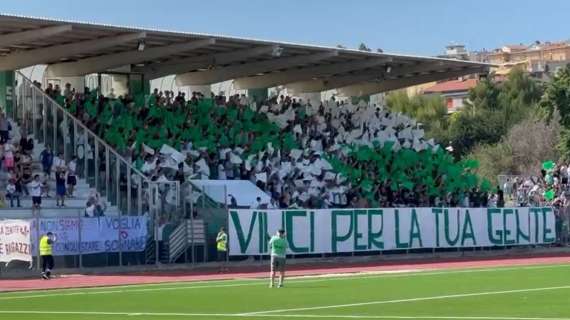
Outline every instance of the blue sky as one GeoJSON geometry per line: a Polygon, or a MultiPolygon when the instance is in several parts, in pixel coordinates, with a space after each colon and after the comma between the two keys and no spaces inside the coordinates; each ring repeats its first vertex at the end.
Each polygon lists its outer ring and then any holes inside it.
{"type": "Polygon", "coordinates": [[[495,48],[504,44],[529,43],[535,40],[570,40],[570,1],[561,0],[341,0],[183,0],[17,0],[13,1],[2,1],[1,12],[6,13],[95,22],[239,36],[333,46],[339,44],[354,48],[362,41],[372,48],[381,48],[389,52],[431,55],[441,53],[445,45],[454,42],[464,43],[471,49],[495,48]]]}

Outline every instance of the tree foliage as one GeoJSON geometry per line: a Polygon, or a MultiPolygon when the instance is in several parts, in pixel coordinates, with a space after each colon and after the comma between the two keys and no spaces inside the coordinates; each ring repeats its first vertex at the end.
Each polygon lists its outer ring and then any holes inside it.
{"type": "Polygon", "coordinates": [[[397,91],[387,96],[387,104],[391,111],[396,112],[400,112],[415,118],[418,121],[424,123],[424,126],[428,126],[434,123],[438,123],[444,122],[447,115],[447,109],[442,98],[439,96],[417,96],[409,97],[405,91],[397,91]]]}
{"type": "Polygon", "coordinates": [[[459,157],[469,153],[476,145],[483,144],[491,144],[499,142],[501,138],[506,132],[502,122],[496,111],[486,110],[482,110],[473,114],[463,112],[459,112],[451,118],[448,134],[448,138],[452,145],[454,154],[459,157]]]}
{"type": "Polygon", "coordinates": [[[475,160],[479,162],[479,166],[476,170],[476,172],[479,176],[487,179],[497,184],[497,179],[498,175],[506,173],[516,173],[515,165],[513,159],[513,151],[507,143],[496,143],[498,144],[486,145],[478,145],[473,150],[467,157],[467,158],[475,160]]]}
{"type": "Polygon", "coordinates": [[[408,98],[403,91],[388,94],[387,103],[391,110],[402,112],[416,119],[423,124],[426,131],[426,135],[435,139],[443,145],[452,144],[454,154],[459,158],[469,153],[478,145],[495,144],[499,142],[513,126],[529,116],[534,112],[542,94],[542,87],[521,70],[515,69],[509,75],[505,82],[499,83],[485,79],[479,82],[477,86],[470,90],[467,101],[461,110],[451,115],[447,116],[447,109],[442,98],[437,96],[423,96],[408,98]]]}
{"type": "Polygon", "coordinates": [[[546,117],[550,122],[551,125],[558,123],[562,126],[560,136],[560,142],[557,149],[560,151],[561,157],[567,160],[570,159],[570,64],[556,73],[552,80],[546,87],[540,103],[541,110],[546,117]],[[554,115],[558,113],[560,115],[557,119],[554,115]]]}
{"type": "Polygon", "coordinates": [[[552,80],[545,89],[544,94],[540,102],[541,107],[548,117],[548,119],[551,119],[553,114],[557,111],[559,112],[561,124],[566,128],[570,128],[570,64],[557,72],[552,80]]]}
{"type": "Polygon", "coordinates": [[[472,88],[469,93],[468,100],[465,104],[465,107],[463,111],[474,113],[480,110],[497,110],[499,107],[498,99],[500,91],[498,85],[488,79],[484,79],[478,83],[476,87],[472,88]]]}
{"type": "Polygon", "coordinates": [[[520,69],[515,69],[509,75],[506,81],[498,83],[488,80],[483,80],[469,92],[469,99],[462,110],[452,117],[449,126],[449,139],[453,141],[454,153],[458,156],[462,156],[468,153],[477,145],[498,143],[507,132],[515,125],[533,114],[537,109],[537,105],[542,95],[542,88],[539,84],[520,69]]]}
{"type": "Polygon", "coordinates": [[[511,128],[506,136],[497,144],[478,145],[468,157],[477,161],[481,164],[477,170],[479,175],[488,179],[494,179],[500,174],[530,174],[539,175],[540,165],[544,161],[552,159],[559,159],[558,145],[560,142],[561,128],[558,123],[559,117],[557,114],[552,115],[556,121],[550,123],[543,117],[538,114],[533,114],[511,128]]]}
{"type": "Polygon", "coordinates": [[[422,124],[428,138],[433,138],[440,143],[446,144],[448,141],[447,132],[449,124],[448,120],[447,109],[441,96],[417,96],[409,97],[405,91],[395,91],[388,95],[386,101],[387,105],[392,112],[400,112],[409,116],[415,119],[422,124]]]}

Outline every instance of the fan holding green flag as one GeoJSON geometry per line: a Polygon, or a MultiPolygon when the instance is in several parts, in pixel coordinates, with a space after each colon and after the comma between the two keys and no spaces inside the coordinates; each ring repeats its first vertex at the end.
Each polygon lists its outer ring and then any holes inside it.
{"type": "Polygon", "coordinates": [[[555,167],[555,163],[551,160],[549,160],[542,163],[542,168],[547,171],[550,171],[554,169],[555,167]]]}
{"type": "Polygon", "coordinates": [[[555,191],[551,189],[546,191],[543,194],[544,198],[548,201],[552,201],[555,197],[555,191]]]}

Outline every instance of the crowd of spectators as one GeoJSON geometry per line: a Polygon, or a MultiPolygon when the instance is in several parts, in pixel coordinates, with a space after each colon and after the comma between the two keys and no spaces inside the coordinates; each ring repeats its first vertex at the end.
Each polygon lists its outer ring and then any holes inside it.
{"type": "MultiPolygon", "coordinates": [[[[83,93],[77,92],[67,83],[62,91],[59,86],[48,86],[45,92],[64,106],[70,112],[117,149],[150,179],[156,181],[176,180],[183,183],[191,179],[249,180],[270,196],[272,201],[261,206],[272,208],[304,207],[308,208],[390,206],[484,206],[501,203],[489,188],[482,189],[477,184],[445,189],[446,168],[434,168],[439,171],[433,178],[437,189],[429,191],[425,182],[401,180],[388,176],[383,178],[370,176],[377,173],[373,165],[357,157],[355,148],[383,148],[395,154],[404,150],[419,154],[445,153],[433,140],[426,140],[420,124],[402,114],[390,112],[381,106],[370,106],[362,101],[357,104],[333,99],[315,104],[286,96],[273,97],[261,103],[252,102],[244,95],[205,97],[197,92],[186,98],[184,93],[154,91],[149,97],[103,96],[86,88],[83,93]],[[359,173],[344,172],[339,164],[359,169],[359,173]]],[[[413,171],[409,167],[402,175],[413,171]]]]}
{"type": "MultiPolygon", "coordinates": [[[[367,207],[372,205],[364,190],[335,170],[329,160],[336,157],[351,166],[360,166],[359,160],[351,156],[350,146],[373,146],[377,142],[382,145],[389,141],[392,150],[409,149],[419,152],[427,150],[436,151],[440,147],[431,140],[426,140],[421,125],[403,115],[390,112],[381,106],[370,106],[362,101],[357,104],[332,99],[315,105],[311,103],[286,96],[274,97],[261,103],[254,103],[244,95],[205,97],[198,92],[187,98],[184,93],[154,91],[147,100],[127,96],[103,96],[89,90],[79,93],[66,84],[63,90],[58,86],[49,85],[45,92],[63,105],[90,128],[116,147],[153,181],[176,180],[183,183],[189,179],[236,179],[249,180],[272,197],[271,203],[262,203],[261,207],[278,208],[304,207],[313,208],[342,207],[367,207]],[[145,130],[137,130],[139,124],[145,130]]],[[[466,188],[460,192],[442,192],[438,195],[428,194],[421,185],[410,188],[390,187],[390,181],[376,181],[371,192],[378,206],[484,206],[536,206],[545,204],[543,183],[552,176],[556,198],[550,203],[557,205],[566,201],[566,193],[562,191],[568,180],[568,170],[563,166],[552,173],[541,178],[513,179],[494,189],[466,188]]],[[[5,127],[0,120],[0,140],[4,140],[5,127]]]]}
{"type": "MultiPolygon", "coordinates": [[[[77,181],[77,157],[73,156],[67,162],[61,152],[55,153],[48,144],[38,155],[34,154],[35,144],[33,137],[27,136],[25,128],[19,128],[18,124],[7,118],[4,113],[0,111],[0,206],[23,207],[23,198],[30,198],[33,212],[40,210],[42,206],[42,199],[51,198],[56,198],[55,208],[64,207],[66,199],[74,198],[77,181]],[[35,167],[35,162],[41,166],[41,173],[39,172],[40,168],[35,167]]],[[[106,207],[96,191],[92,190],[86,207],[90,207],[90,201],[99,207],[92,216],[101,215],[106,207]]],[[[59,88],[54,88],[47,88],[54,91],[59,88]]]]}
{"type": "MultiPolygon", "coordinates": [[[[520,176],[505,176],[503,180],[501,188],[505,198],[505,206],[522,207],[552,207],[556,216],[556,222],[557,234],[564,237],[568,234],[570,225],[570,165],[564,163],[556,164],[552,161],[546,161],[543,165],[538,175],[520,176]]],[[[570,239],[558,239],[566,241],[570,239]]]]}
{"type": "MultiPolygon", "coordinates": [[[[22,207],[22,197],[31,197],[32,201],[32,209],[35,211],[41,208],[41,198],[50,197],[50,190],[49,185],[50,175],[46,174],[42,176],[34,172],[34,161],[33,156],[34,144],[34,140],[13,127],[13,123],[8,119],[4,113],[0,113],[0,201],[2,205],[13,207],[22,207]]],[[[63,198],[61,204],[63,207],[63,198]]]]}

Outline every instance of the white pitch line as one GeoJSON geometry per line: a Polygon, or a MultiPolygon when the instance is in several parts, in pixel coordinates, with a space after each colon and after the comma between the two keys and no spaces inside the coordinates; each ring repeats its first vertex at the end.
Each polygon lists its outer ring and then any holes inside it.
{"type": "Polygon", "coordinates": [[[94,291],[95,292],[86,291],[63,293],[58,293],[52,294],[48,291],[41,294],[28,295],[10,296],[4,297],[0,296],[0,300],[12,300],[34,298],[42,298],[60,296],[94,295],[103,294],[127,293],[138,292],[148,292],[161,291],[182,290],[199,289],[212,288],[223,288],[232,287],[253,286],[262,284],[260,283],[238,283],[236,284],[225,284],[206,286],[186,286],[164,287],[156,288],[134,289],[130,290],[128,289],[116,290],[94,291]]]}
{"type": "Polygon", "coordinates": [[[382,300],[356,303],[332,305],[309,307],[269,310],[245,313],[241,313],[240,315],[249,316],[255,315],[276,313],[319,310],[328,309],[333,309],[371,305],[388,304],[407,302],[411,302],[448,299],[470,297],[477,296],[496,295],[516,293],[546,291],[555,290],[570,289],[570,285],[565,286],[547,287],[538,288],[516,289],[512,290],[492,291],[469,293],[454,294],[446,295],[411,298],[388,300],[382,300]]]}
{"type": "Polygon", "coordinates": [[[8,310],[4,311],[0,310],[0,314],[26,314],[73,315],[113,316],[128,316],[133,317],[140,316],[163,317],[213,317],[236,318],[306,318],[333,319],[415,319],[452,320],[456,319],[465,320],[570,320],[570,318],[532,317],[496,316],[436,316],[422,315],[418,316],[384,315],[326,315],[304,314],[257,314],[253,315],[235,314],[213,313],[165,313],[143,312],[99,312],[95,311],[91,312],[87,311],[36,311],[8,310]]]}
{"type": "MultiPolygon", "coordinates": [[[[260,279],[250,279],[248,283],[243,283],[224,284],[222,283],[235,280],[211,281],[203,281],[195,283],[221,283],[221,284],[205,285],[183,285],[171,286],[175,283],[156,284],[118,286],[108,290],[101,290],[101,287],[77,288],[72,289],[50,290],[45,291],[41,294],[33,294],[29,295],[23,294],[4,296],[0,293],[0,301],[9,300],[27,299],[53,297],[85,295],[113,294],[122,293],[150,292],[180,290],[199,289],[222,288],[267,285],[260,279]],[[140,286],[153,286],[150,288],[140,288],[140,286]],[[124,288],[118,290],[117,288],[124,288]],[[73,290],[73,292],[68,291],[73,290]]],[[[350,276],[346,276],[325,278],[322,275],[299,277],[288,283],[312,283],[336,281],[360,279],[391,278],[395,278],[425,276],[432,276],[454,274],[494,272],[521,270],[544,269],[570,267],[566,264],[559,265],[529,266],[514,267],[480,268],[456,270],[430,271],[425,271],[417,270],[417,272],[408,274],[402,273],[397,274],[387,273],[381,273],[374,275],[364,275],[355,273],[350,276]]],[[[15,294],[13,292],[5,294],[15,294]]],[[[184,282],[187,284],[192,282],[184,282]]]]}
{"type": "Polygon", "coordinates": [[[313,315],[309,314],[305,315],[301,314],[289,315],[269,315],[254,315],[251,317],[263,317],[268,316],[277,317],[300,318],[311,318],[334,319],[414,319],[453,320],[459,319],[462,320],[570,320],[570,318],[558,318],[536,317],[518,317],[496,316],[391,316],[387,315],[383,316],[369,315],[313,315]]]}
{"type": "Polygon", "coordinates": [[[62,315],[83,315],[106,316],[164,316],[197,317],[206,317],[210,316],[219,317],[241,317],[236,315],[230,314],[202,313],[166,313],[132,312],[118,312],[78,311],[36,311],[14,310],[0,311],[0,314],[39,314],[62,315]]]}
{"type": "Polygon", "coordinates": [[[252,315],[249,317],[268,317],[266,316],[274,317],[297,318],[311,318],[334,319],[417,319],[452,320],[456,319],[465,320],[570,320],[570,318],[559,318],[537,317],[519,317],[497,316],[402,316],[398,315],[394,316],[386,315],[379,316],[375,315],[324,315],[302,314],[284,314],[275,315],[263,314],[261,315],[252,315]]]}

